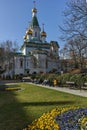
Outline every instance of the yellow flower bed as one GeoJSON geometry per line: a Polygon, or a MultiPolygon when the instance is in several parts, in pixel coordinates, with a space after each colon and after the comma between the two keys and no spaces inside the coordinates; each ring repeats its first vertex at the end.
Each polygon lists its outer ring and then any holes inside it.
{"type": "Polygon", "coordinates": [[[81,127],[84,129],[82,130],[87,130],[87,117],[83,117],[85,118],[82,118],[81,123],[81,127]]]}
{"type": "Polygon", "coordinates": [[[9,87],[4,89],[7,91],[15,91],[20,90],[20,88],[14,87],[9,87]]]}
{"type": "Polygon", "coordinates": [[[24,130],[60,130],[60,128],[55,119],[54,119],[56,115],[60,115],[62,113],[71,109],[76,109],[79,107],[66,107],[64,108],[56,108],[51,111],[52,112],[45,113],[39,118],[37,120],[33,121],[31,125],[28,125],[28,127],[23,129],[24,130]]]}

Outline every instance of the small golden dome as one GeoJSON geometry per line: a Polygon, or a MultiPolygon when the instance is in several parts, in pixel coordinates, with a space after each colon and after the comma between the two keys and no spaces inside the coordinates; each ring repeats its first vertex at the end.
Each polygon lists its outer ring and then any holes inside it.
{"type": "Polygon", "coordinates": [[[41,32],[41,37],[44,37],[42,36],[46,37],[47,36],[46,32],[42,31],[44,32],[41,32]]]}
{"type": "Polygon", "coordinates": [[[27,30],[26,34],[31,35],[32,35],[32,30],[30,29],[28,30],[27,30]]]}
{"type": "Polygon", "coordinates": [[[37,9],[35,8],[33,8],[32,11],[33,13],[37,13],[37,9]]]}
{"type": "Polygon", "coordinates": [[[24,35],[23,38],[25,41],[27,39],[27,35],[24,35]]]}

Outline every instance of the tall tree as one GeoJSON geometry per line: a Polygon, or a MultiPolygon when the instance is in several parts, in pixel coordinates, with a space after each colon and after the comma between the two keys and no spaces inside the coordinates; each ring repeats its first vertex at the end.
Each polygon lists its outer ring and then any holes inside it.
{"type": "Polygon", "coordinates": [[[61,27],[60,28],[62,32],[62,34],[61,38],[66,41],[66,43],[63,49],[63,51],[66,47],[67,52],[66,50],[66,55],[68,55],[68,57],[74,61],[76,67],[78,64],[80,68],[83,68],[84,66],[84,61],[87,57],[87,5],[86,0],[70,0],[66,5],[66,11],[65,9],[64,14],[65,18],[63,26],[61,27]]]}
{"type": "MultiPolygon", "coordinates": [[[[5,64],[8,64],[9,70],[11,68],[12,64],[11,64],[16,51],[18,51],[19,48],[17,42],[13,42],[9,40],[6,40],[8,41],[2,42],[0,44],[0,66],[3,66],[2,68],[3,70],[3,68],[5,64]]],[[[4,69],[5,69],[5,68],[4,67],[4,69]]]]}
{"type": "Polygon", "coordinates": [[[64,20],[64,26],[59,28],[61,29],[63,34],[62,37],[62,38],[66,40],[70,40],[70,39],[75,37],[78,36],[79,36],[83,39],[87,40],[87,7],[86,0],[71,0],[67,3],[66,4],[66,10],[64,12],[65,19],[64,20]]]}
{"type": "Polygon", "coordinates": [[[86,51],[87,49],[85,41],[84,43],[81,42],[83,42],[81,38],[79,37],[76,38],[72,40],[71,38],[71,40],[66,43],[68,44],[65,44],[66,48],[66,53],[70,59],[72,59],[74,62],[74,66],[77,67],[84,68],[84,62],[87,57],[87,52],[86,51]]]}

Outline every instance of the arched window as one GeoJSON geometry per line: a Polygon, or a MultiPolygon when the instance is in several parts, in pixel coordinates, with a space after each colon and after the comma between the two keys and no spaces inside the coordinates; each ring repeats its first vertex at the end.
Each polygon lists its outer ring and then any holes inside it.
{"type": "Polygon", "coordinates": [[[23,68],[23,59],[20,59],[20,68],[23,68]]]}
{"type": "Polygon", "coordinates": [[[48,68],[48,60],[46,58],[46,68],[48,68]]]}
{"type": "Polygon", "coordinates": [[[35,32],[35,37],[37,37],[37,32],[35,32]]]}
{"type": "Polygon", "coordinates": [[[27,66],[29,66],[29,62],[27,60],[27,66]]]}

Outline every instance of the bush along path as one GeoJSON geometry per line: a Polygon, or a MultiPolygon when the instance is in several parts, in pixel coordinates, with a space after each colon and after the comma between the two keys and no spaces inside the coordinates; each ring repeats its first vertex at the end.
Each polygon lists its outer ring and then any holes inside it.
{"type": "Polygon", "coordinates": [[[78,74],[73,74],[68,73],[64,74],[60,74],[62,75],[56,74],[38,74],[33,76],[32,74],[31,78],[32,80],[36,80],[38,82],[36,83],[43,84],[45,80],[49,81],[45,84],[51,86],[55,85],[53,83],[54,80],[56,80],[56,86],[65,87],[70,87],[70,85],[67,85],[67,82],[73,82],[74,83],[73,88],[78,89],[82,90],[80,89],[86,89],[87,91],[87,74],[86,73],[78,74]]]}

